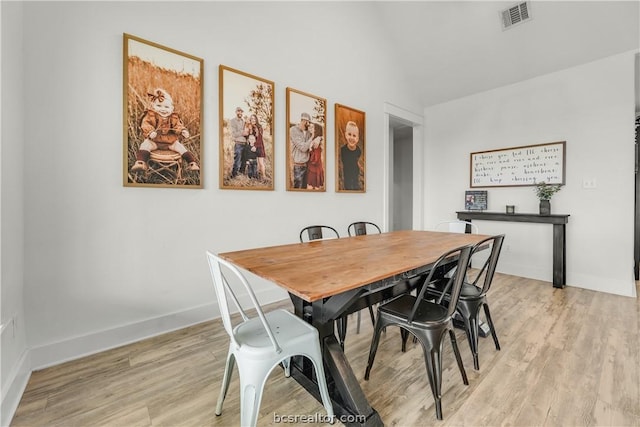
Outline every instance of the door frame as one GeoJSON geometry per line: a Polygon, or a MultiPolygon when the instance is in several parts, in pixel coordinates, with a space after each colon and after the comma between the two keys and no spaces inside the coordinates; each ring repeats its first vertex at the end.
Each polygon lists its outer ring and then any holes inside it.
{"type": "Polygon", "coordinates": [[[412,226],[414,230],[419,230],[423,228],[423,178],[424,174],[423,167],[424,163],[423,158],[423,116],[389,103],[384,103],[383,134],[383,148],[384,164],[383,177],[384,181],[383,198],[383,224],[385,230],[390,230],[392,217],[392,210],[390,205],[392,196],[393,180],[393,157],[391,153],[390,128],[390,117],[397,119],[412,127],[413,131],[413,199],[412,226]]]}
{"type": "Polygon", "coordinates": [[[640,280],[640,112],[637,111],[634,125],[635,133],[635,175],[634,198],[634,278],[636,281],[640,280]]]}

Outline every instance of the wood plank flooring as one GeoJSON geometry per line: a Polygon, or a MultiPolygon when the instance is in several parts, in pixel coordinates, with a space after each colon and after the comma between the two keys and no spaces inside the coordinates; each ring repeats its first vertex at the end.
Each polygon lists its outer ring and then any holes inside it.
{"type": "MultiPolygon", "coordinates": [[[[369,382],[363,380],[372,330],[368,314],[363,311],[361,332],[356,334],[356,317],[351,315],[345,347],[347,356],[368,398],[387,426],[640,426],[640,303],[637,299],[573,288],[555,289],[549,283],[497,273],[488,299],[502,349],[496,352],[491,338],[481,338],[479,346],[480,370],[475,372],[464,331],[456,330],[470,385],[463,385],[448,341],[444,344],[443,369],[443,422],[437,420],[420,347],[410,343],[407,353],[401,354],[398,329],[391,328],[383,334],[369,382]]],[[[239,426],[239,380],[235,371],[221,417],[214,414],[229,341],[219,319],[38,371],[33,373],[12,422],[12,427],[157,426],[239,426]]],[[[275,369],[266,383],[258,426],[277,425],[276,415],[324,414],[324,408],[293,380],[284,377],[281,369],[275,369]]],[[[291,307],[289,300],[266,307],[291,307]]]]}

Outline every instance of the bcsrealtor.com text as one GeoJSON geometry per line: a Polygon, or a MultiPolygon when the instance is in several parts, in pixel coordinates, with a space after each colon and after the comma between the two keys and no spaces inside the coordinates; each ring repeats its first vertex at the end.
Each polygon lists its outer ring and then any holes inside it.
{"type": "Polygon", "coordinates": [[[363,415],[343,415],[331,417],[325,413],[303,414],[278,414],[274,412],[273,417],[273,422],[277,424],[333,424],[336,420],[342,423],[364,423],[367,418],[363,415]]]}

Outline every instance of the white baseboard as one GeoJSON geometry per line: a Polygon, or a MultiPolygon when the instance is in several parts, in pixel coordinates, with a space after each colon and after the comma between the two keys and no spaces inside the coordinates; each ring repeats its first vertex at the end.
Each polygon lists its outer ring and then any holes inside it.
{"type": "MultiPolygon", "coordinates": [[[[218,318],[220,314],[217,303],[210,303],[204,305],[122,326],[77,337],[58,342],[30,348],[31,370],[41,369],[100,352],[200,323],[218,318]]],[[[272,288],[257,292],[257,297],[263,304],[282,300],[288,296],[280,288],[272,288]]]]}
{"type": "MultiPolygon", "coordinates": [[[[634,275],[630,266],[628,280],[621,280],[582,274],[578,272],[567,271],[567,286],[631,297],[636,298],[637,296],[634,275]]],[[[548,271],[543,271],[532,266],[508,264],[502,263],[499,267],[499,272],[516,276],[551,282],[553,281],[552,272],[548,271]]]]}
{"type": "Polygon", "coordinates": [[[0,404],[0,426],[9,426],[21,399],[30,377],[31,373],[29,355],[29,351],[25,350],[22,354],[18,362],[10,374],[6,384],[8,385],[6,390],[2,390],[2,400],[0,404]]]}
{"type": "MultiPolygon", "coordinates": [[[[11,373],[6,392],[2,389],[2,400],[0,408],[0,427],[9,426],[30,378],[31,372],[138,341],[221,317],[217,303],[211,303],[185,310],[102,331],[100,331],[54,343],[44,345],[25,350],[18,363],[11,373]]],[[[272,287],[255,293],[262,305],[287,299],[287,293],[279,288],[272,287]]]]}
{"type": "Polygon", "coordinates": [[[630,266],[628,280],[614,280],[609,278],[586,275],[575,273],[570,276],[571,281],[566,282],[568,286],[575,286],[580,288],[619,295],[629,297],[637,298],[634,274],[630,266]]]}

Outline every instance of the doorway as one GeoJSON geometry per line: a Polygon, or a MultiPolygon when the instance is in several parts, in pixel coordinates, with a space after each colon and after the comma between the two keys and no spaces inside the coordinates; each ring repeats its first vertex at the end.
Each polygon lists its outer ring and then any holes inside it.
{"type": "Polygon", "coordinates": [[[400,230],[409,230],[413,229],[413,134],[413,128],[392,117],[390,119],[390,147],[392,159],[392,178],[391,203],[390,207],[391,211],[391,231],[400,230]]]}
{"type": "Polygon", "coordinates": [[[385,154],[386,158],[384,202],[385,206],[384,228],[389,231],[400,230],[422,229],[423,206],[422,201],[422,116],[416,114],[393,105],[385,103],[385,154]]]}

